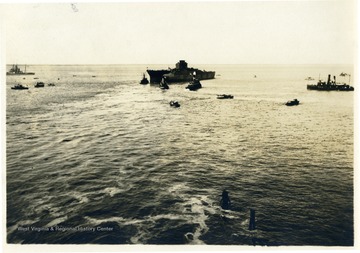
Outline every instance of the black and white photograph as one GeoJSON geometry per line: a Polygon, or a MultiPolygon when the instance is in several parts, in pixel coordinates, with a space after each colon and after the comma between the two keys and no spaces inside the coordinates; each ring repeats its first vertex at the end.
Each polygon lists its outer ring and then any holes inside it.
{"type": "Polygon", "coordinates": [[[1,143],[3,252],[55,252],[58,247],[75,252],[84,250],[113,251],[160,249],[175,250],[265,250],[353,250],[357,248],[356,197],[356,158],[358,71],[358,0],[284,1],[198,1],[28,2],[0,2],[1,26],[1,143]]]}

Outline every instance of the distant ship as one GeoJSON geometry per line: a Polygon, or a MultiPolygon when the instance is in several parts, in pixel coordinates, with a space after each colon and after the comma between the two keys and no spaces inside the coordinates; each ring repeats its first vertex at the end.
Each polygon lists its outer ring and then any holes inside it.
{"type": "Polygon", "coordinates": [[[218,96],[217,94],[217,99],[232,99],[235,97],[233,95],[227,94],[219,94],[218,96]]]}
{"type": "Polygon", "coordinates": [[[354,91],[354,87],[344,83],[345,84],[340,84],[336,83],[336,76],[334,76],[334,80],[332,82],[331,80],[331,76],[329,73],[327,82],[322,82],[324,81],[319,80],[317,84],[313,84],[307,85],[307,89],[309,90],[328,91],[333,91],[331,90],[340,91],[354,91]]]}
{"type": "Polygon", "coordinates": [[[29,89],[29,88],[21,84],[16,84],[15,86],[11,87],[11,89],[18,90],[22,90],[29,89]]]}
{"type": "Polygon", "coordinates": [[[25,67],[25,71],[23,71],[17,66],[19,65],[14,64],[11,69],[7,72],[6,71],[6,75],[33,75],[36,73],[32,72],[26,72],[26,64],[25,67]]]}
{"type": "Polygon", "coordinates": [[[44,82],[38,82],[33,86],[36,88],[41,88],[45,87],[45,86],[44,82]]]}
{"type": "Polygon", "coordinates": [[[164,70],[147,70],[148,73],[150,77],[150,83],[160,83],[163,77],[167,77],[166,78],[167,83],[182,82],[188,82],[193,80],[193,77],[197,77],[195,78],[199,80],[212,79],[216,78],[215,77],[215,71],[209,71],[201,70],[194,68],[188,68],[188,65],[186,61],[182,60],[181,60],[177,63],[176,64],[176,68],[164,70]]]}

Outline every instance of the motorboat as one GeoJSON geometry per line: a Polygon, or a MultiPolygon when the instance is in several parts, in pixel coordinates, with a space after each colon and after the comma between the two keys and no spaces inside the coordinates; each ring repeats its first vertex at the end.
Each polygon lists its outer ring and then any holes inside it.
{"type": "Polygon", "coordinates": [[[45,87],[45,84],[42,82],[38,82],[33,86],[36,88],[40,88],[45,87]]]}
{"type": "Polygon", "coordinates": [[[11,88],[11,89],[18,90],[25,90],[29,89],[29,88],[21,84],[17,84],[12,87],[11,88]]]}
{"type": "Polygon", "coordinates": [[[294,100],[286,102],[286,104],[284,105],[291,106],[299,105],[300,101],[296,99],[294,99],[294,100]]]}
{"type": "Polygon", "coordinates": [[[175,107],[180,107],[180,105],[178,101],[170,101],[169,105],[170,103],[170,106],[175,107]]]}
{"type": "Polygon", "coordinates": [[[163,77],[159,85],[160,88],[163,89],[169,89],[168,83],[167,82],[166,77],[163,77]]]}
{"type": "Polygon", "coordinates": [[[221,95],[217,95],[217,99],[232,99],[235,97],[233,95],[227,94],[219,94],[221,95]]]}
{"type": "Polygon", "coordinates": [[[190,85],[186,86],[186,89],[189,89],[191,91],[195,91],[201,88],[202,88],[202,86],[199,80],[199,79],[194,78],[189,84],[190,85]]]}

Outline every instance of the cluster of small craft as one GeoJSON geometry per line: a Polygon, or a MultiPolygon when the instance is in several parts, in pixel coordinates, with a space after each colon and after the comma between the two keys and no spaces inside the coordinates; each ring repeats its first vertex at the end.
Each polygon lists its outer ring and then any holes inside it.
{"type": "MultiPolygon", "coordinates": [[[[29,87],[21,84],[17,84],[12,87],[11,88],[11,89],[20,90],[25,90],[29,89],[29,87]]],[[[36,88],[41,88],[45,87],[45,83],[43,82],[38,82],[33,86],[36,88]]],[[[53,83],[48,83],[47,86],[55,86],[55,84],[53,83]]]]}
{"type": "MultiPolygon", "coordinates": [[[[173,69],[153,70],[147,70],[150,77],[150,83],[144,73],[140,84],[146,85],[147,84],[158,84],[159,88],[165,90],[169,89],[169,83],[184,82],[189,82],[185,89],[192,91],[196,91],[203,87],[199,80],[214,79],[215,77],[215,71],[206,71],[188,67],[186,61],[180,60],[173,69]]],[[[336,83],[336,76],[333,76],[333,80],[331,80],[331,75],[328,75],[328,79],[327,82],[322,81],[319,75],[319,80],[317,84],[307,84],[307,90],[328,91],[354,91],[355,88],[345,83],[336,83]]],[[[26,72],[26,65],[25,67],[25,71],[22,71],[17,65],[13,65],[11,69],[5,74],[10,75],[33,75],[36,73],[30,72],[26,72]]],[[[235,97],[230,94],[218,94],[216,99],[232,99],[235,97]]],[[[10,88],[16,90],[26,90],[30,88],[21,84],[17,84],[10,88]]],[[[295,106],[301,104],[297,98],[284,104],[287,106],[295,106]]],[[[45,82],[38,82],[33,86],[36,88],[41,88],[45,87],[45,82]]],[[[173,107],[180,107],[179,102],[171,100],[169,104],[173,107]]],[[[349,84],[350,82],[351,75],[343,72],[339,76],[344,77],[349,76],[349,84]]],[[[308,77],[304,80],[312,81],[315,79],[311,77],[308,77]]],[[[48,83],[47,86],[55,86],[55,83],[48,83]]],[[[253,78],[258,78],[255,74],[253,78]]],[[[36,76],[34,79],[38,79],[36,76]]]]}
{"type": "MultiPolygon", "coordinates": [[[[27,72],[26,69],[26,64],[25,67],[25,71],[23,71],[17,66],[19,65],[14,64],[11,69],[7,72],[6,71],[6,75],[13,76],[17,76],[21,75],[22,76],[35,75],[35,73],[33,72],[27,72]]],[[[11,88],[11,89],[18,90],[25,90],[29,89],[29,87],[21,84],[17,84],[12,87],[11,88]]],[[[45,83],[43,82],[35,82],[37,83],[33,86],[36,88],[41,88],[45,87],[45,83]]],[[[55,84],[53,83],[49,83],[48,86],[55,86],[55,84]]],[[[38,79],[38,77],[34,77],[34,79],[38,79]]],[[[25,79],[25,78],[26,77],[22,78],[25,79]]]]}
{"type": "MultiPolygon", "coordinates": [[[[335,82],[331,82],[329,79],[327,83],[319,81],[317,85],[307,85],[307,89],[312,90],[318,90],[322,91],[324,90],[331,91],[329,90],[346,91],[354,91],[354,88],[351,86],[346,84],[342,84],[340,85],[335,82]]],[[[191,91],[195,91],[201,88],[202,88],[202,86],[199,80],[195,78],[185,87],[185,88],[191,91]]],[[[169,86],[166,80],[166,76],[165,78],[164,76],[159,84],[160,89],[169,89],[169,86]]],[[[287,106],[296,106],[300,104],[300,101],[297,99],[293,99],[295,100],[288,101],[284,104],[287,106]]],[[[227,94],[221,94],[217,95],[218,100],[219,99],[233,99],[234,97],[233,95],[227,94]]],[[[171,100],[169,104],[173,107],[180,107],[180,105],[178,101],[171,100]]],[[[140,84],[148,84],[149,82],[147,78],[146,79],[145,74],[143,74],[143,78],[140,82],[140,84]]],[[[306,80],[315,80],[313,79],[308,77],[306,80]]],[[[330,79],[330,74],[329,77],[330,79]]]]}
{"type": "MultiPolygon", "coordinates": [[[[202,84],[201,84],[199,79],[196,78],[194,74],[193,79],[193,80],[189,82],[185,89],[187,89],[191,91],[196,91],[201,88],[202,88],[202,84]]],[[[164,76],[160,82],[159,84],[159,88],[165,90],[169,89],[169,84],[168,84],[166,76],[164,76]]],[[[218,94],[217,97],[217,99],[233,99],[234,97],[233,95],[227,94],[218,94]]],[[[148,79],[145,76],[145,74],[143,74],[143,77],[139,84],[141,84],[145,85],[149,83],[148,79]]],[[[180,107],[180,105],[178,101],[171,100],[169,104],[173,107],[180,107]]]]}

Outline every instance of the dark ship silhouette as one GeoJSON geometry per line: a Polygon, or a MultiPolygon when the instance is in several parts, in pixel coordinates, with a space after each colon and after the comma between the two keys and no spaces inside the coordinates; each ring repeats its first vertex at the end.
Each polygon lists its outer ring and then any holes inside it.
{"type": "Polygon", "coordinates": [[[18,90],[25,90],[29,89],[29,88],[21,84],[17,84],[12,87],[11,88],[11,89],[18,90]]]}
{"type": "Polygon", "coordinates": [[[26,72],[26,64],[25,67],[25,71],[23,71],[19,68],[17,64],[14,64],[11,69],[7,72],[6,71],[6,75],[33,75],[36,73],[32,72],[26,72]]]}
{"type": "Polygon", "coordinates": [[[345,84],[340,84],[336,83],[336,76],[334,76],[334,80],[332,82],[331,80],[331,76],[329,73],[327,82],[322,82],[324,81],[319,80],[317,84],[311,84],[307,85],[307,89],[309,90],[328,91],[334,91],[332,90],[339,91],[354,91],[354,87],[344,83],[345,84]]]}
{"type": "Polygon", "coordinates": [[[201,70],[194,68],[188,68],[188,65],[186,61],[182,60],[181,60],[177,63],[176,64],[176,68],[164,70],[147,70],[148,73],[150,77],[150,83],[160,83],[163,77],[166,77],[166,79],[168,83],[180,82],[188,82],[193,80],[193,76],[197,75],[196,76],[197,80],[214,79],[215,77],[215,72],[213,71],[209,71],[201,70]]]}
{"type": "Polygon", "coordinates": [[[285,105],[288,106],[294,106],[299,105],[300,101],[296,99],[294,99],[294,100],[286,102],[285,105]]]}
{"type": "Polygon", "coordinates": [[[159,84],[160,89],[166,90],[164,89],[169,89],[168,83],[167,82],[166,77],[163,77],[160,83],[159,84]]]}
{"type": "Polygon", "coordinates": [[[200,82],[197,78],[194,78],[189,84],[186,88],[187,89],[189,89],[191,91],[195,91],[201,88],[202,88],[202,86],[200,82]]]}
{"type": "Polygon", "coordinates": [[[147,78],[145,77],[145,73],[143,73],[143,77],[141,81],[140,80],[140,84],[148,84],[149,82],[147,78]]]}

